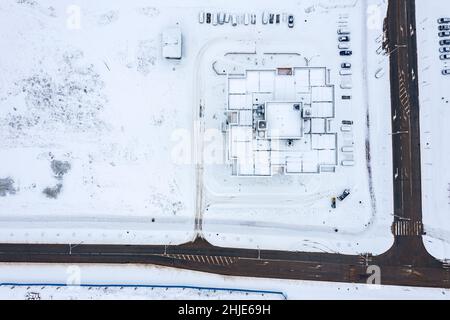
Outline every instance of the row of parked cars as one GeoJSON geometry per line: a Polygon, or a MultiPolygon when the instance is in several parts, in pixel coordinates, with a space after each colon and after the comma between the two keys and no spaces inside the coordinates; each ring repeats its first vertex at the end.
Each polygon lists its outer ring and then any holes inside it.
{"type": "MultiPolygon", "coordinates": [[[[253,13],[235,14],[228,13],[224,12],[217,12],[213,13],[207,12],[199,12],[199,23],[204,24],[221,25],[229,23],[233,26],[240,24],[248,25],[257,23],[257,15],[253,13]]],[[[262,14],[262,24],[278,24],[282,22],[286,22],[289,28],[294,28],[294,16],[290,14],[284,13],[283,14],[277,13],[270,13],[266,11],[262,14]]]]}
{"type": "MultiPolygon", "coordinates": [[[[445,38],[439,41],[440,46],[439,50],[440,54],[440,59],[444,61],[445,60],[450,60],[450,18],[439,18],[438,21],[438,29],[439,31],[438,36],[441,38],[445,38]]],[[[450,75],[450,69],[446,68],[442,70],[442,74],[445,75],[450,75]]]]}

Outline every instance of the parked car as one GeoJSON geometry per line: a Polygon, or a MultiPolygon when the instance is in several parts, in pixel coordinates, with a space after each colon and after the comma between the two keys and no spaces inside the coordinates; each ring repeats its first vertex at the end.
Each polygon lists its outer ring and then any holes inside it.
{"type": "Polygon", "coordinates": [[[439,37],[450,37],[450,31],[442,31],[444,32],[439,32],[439,37]]]}
{"type": "Polygon", "coordinates": [[[450,47],[440,47],[439,50],[440,53],[450,53],[450,47]]]}
{"type": "Polygon", "coordinates": [[[232,26],[236,26],[238,23],[238,19],[236,14],[233,14],[231,17],[231,22],[232,26]]]}
{"type": "Polygon", "coordinates": [[[444,40],[440,40],[440,42],[439,42],[441,46],[442,46],[446,45],[444,46],[450,45],[450,39],[446,39],[444,40]]]}
{"type": "Polygon", "coordinates": [[[332,197],[331,202],[331,207],[332,209],[336,209],[337,205],[336,197],[332,197]]]}
{"type": "Polygon", "coordinates": [[[348,43],[339,43],[338,45],[338,49],[341,50],[346,50],[350,49],[350,44],[348,43]]]}
{"type": "Polygon", "coordinates": [[[211,22],[211,13],[206,13],[206,23],[210,24],[211,22]]]}
{"type": "Polygon", "coordinates": [[[345,189],[343,193],[337,198],[341,201],[342,201],[346,199],[350,194],[350,190],[349,189],[345,189]]]}
{"type": "Polygon", "coordinates": [[[266,11],[264,11],[262,15],[262,23],[264,24],[268,24],[269,22],[270,14],[266,11]]]}
{"type": "Polygon", "coordinates": [[[442,74],[445,75],[450,75],[450,69],[444,69],[443,71],[442,69],[442,74]]]}
{"type": "Polygon", "coordinates": [[[338,30],[338,34],[341,35],[349,35],[350,33],[351,32],[347,29],[343,28],[339,29],[338,30]]]}
{"type": "Polygon", "coordinates": [[[352,71],[348,69],[344,69],[340,70],[339,74],[342,76],[347,76],[352,75],[352,71]]]}
{"type": "Polygon", "coordinates": [[[293,15],[289,15],[288,18],[288,26],[289,28],[293,28],[294,26],[294,17],[293,15]]]}
{"type": "Polygon", "coordinates": [[[450,25],[441,25],[438,27],[439,31],[450,31],[450,25]]]}
{"type": "Polygon", "coordinates": [[[351,100],[351,96],[349,95],[344,95],[340,98],[342,98],[342,100],[351,100]]]}
{"type": "Polygon", "coordinates": [[[272,14],[269,14],[269,24],[273,24],[274,22],[274,14],[270,13],[272,14]]]}
{"type": "Polygon", "coordinates": [[[450,54],[444,54],[440,56],[440,59],[443,60],[450,60],[450,54]]]}
{"type": "Polygon", "coordinates": [[[351,63],[342,63],[341,66],[342,69],[351,69],[351,63]]]}
{"type": "Polygon", "coordinates": [[[341,52],[340,50],[340,55],[343,56],[352,56],[352,51],[348,50],[342,50],[341,52]]]}
{"type": "Polygon", "coordinates": [[[338,39],[339,42],[348,42],[350,41],[350,37],[348,36],[339,36],[338,39]]]}
{"type": "Polygon", "coordinates": [[[199,15],[199,23],[203,24],[205,21],[205,12],[200,12],[199,15]]]}
{"type": "Polygon", "coordinates": [[[275,16],[275,20],[276,24],[279,24],[281,20],[281,18],[280,14],[276,14],[275,16]]]}
{"type": "Polygon", "coordinates": [[[439,18],[438,21],[439,25],[440,24],[450,23],[450,18],[439,18]]]}

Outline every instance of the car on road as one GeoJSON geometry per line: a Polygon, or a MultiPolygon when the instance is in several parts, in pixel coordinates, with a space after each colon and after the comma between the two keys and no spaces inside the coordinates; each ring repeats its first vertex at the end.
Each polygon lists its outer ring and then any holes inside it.
{"type": "Polygon", "coordinates": [[[439,42],[441,46],[446,46],[450,45],[450,39],[446,39],[444,40],[440,40],[440,42],[439,42]]]}
{"type": "Polygon", "coordinates": [[[440,53],[450,53],[450,47],[440,47],[439,50],[440,53]]]}
{"type": "Polygon", "coordinates": [[[439,31],[450,31],[450,25],[440,25],[438,28],[439,31]]]}
{"type": "Polygon", "coordinates": [[[443,60],[450,60],[450,54],[444,54],[440,56],[440,59],[443,60]]]}
{"type": "Polygon", "coordinates": [[[450,75],[450,69],[444,69],[443,71],[442,69],[442,74],[445,75],[450,75]]]}
{"type": "Polygon", "coordinates": [[[450,23],[450,18],[439,18],[438,21],[439,25],[440,24],[450,23]]]}
{"type": "Polygon", "coordinates": [[[442,31],[444,32],[439,32],[439,37],[450,37],[450,31],[442,31]]]}
{"type": "Polygon", "coordinates": [[[289,28],[293,28],[294,26],[294,17],[293,15],[289,15],[288,18],[288,26],[289,28]]]}
{"type": "Polygon", "coordinates": [[[348,36],[339,36],[338,39],[339,42],[348,42],[350,41],[350,37],[348,36]]]}
{"type": "Polygon", "coordinates": [[[352,56],[352,51],[348,50],[342,50],[341,52],[340,50],[340,55],[343,56],[352,56]]]}
{"type": "Polygon", "coordinates": [[[351,63],[342,63],[341,66],[342,69],[351,69],[351,63]]]}
{"type": "Polygon", "coordinates": [[[331,202],[331,208],[336,209],[337,205],[336,197],[332,197],[331,202]]]}

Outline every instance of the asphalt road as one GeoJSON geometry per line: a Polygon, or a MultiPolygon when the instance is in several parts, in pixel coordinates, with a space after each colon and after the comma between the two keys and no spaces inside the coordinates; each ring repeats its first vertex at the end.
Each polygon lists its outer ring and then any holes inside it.
{"type": "Polygon", "coordinates": [[[365,283],[369,276],[368,267],[372,265],[379,266],[381,271],[381,284],[450,288],[450,272],[447,267],[426,252],[422,239],[423,231],[421,197],[420,137],[417,66],[417,46],[415,30],[415,0],[395,0],[390,2],[385,26],[388,37],[386,48],[390,54],[391,80],[394,182],[394,210],[395,218],[392,229],[396,241],[389,251],[379,256],[363,255],[357,256],[322,253],[306,253],[281,251],[240,249],[215,247],[201,239],[181,246],[83,245],[0,244],[0,262],[104,263],[127,263],[154,264],[228,275],[357,283],[365,283]]]}

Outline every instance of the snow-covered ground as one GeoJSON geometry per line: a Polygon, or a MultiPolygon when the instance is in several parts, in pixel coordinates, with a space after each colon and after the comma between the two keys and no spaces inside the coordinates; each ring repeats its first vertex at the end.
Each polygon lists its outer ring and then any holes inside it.
{"type": "Polygon", "coordinates": [[[450,259],[450,172],[448,168],[450,161],[450,145],[447,140],[450,135],[450,127],[446,121],[450,121],[450,76],[441,75],[441,70],[450,68],[450,59],[445,62],[440,60],[439,46],[438,26],[437,19],[443,17],[450,17],[450,6],[444,1],[416,1],[419,66],[418,72],[420,91],[421,152],[422,160],[422,191],[423,219],[426,235],[424,239],[427,250],[438,259],[450,259]]]}
{"type": "MultiPolygon", "coordinates": [[[[203,233],[207,240],[216,245],[242,247],[334,252],[353,254],[368,252],[379,254],[385,252],[392,244],[393,240],[390,229],[392,221],[392,203],[390,115],[388,58],[381,54],[382,27],[387,5],[381,1],[341,1],[339,7],[320,6],[319,2],[311,8],[311,2],[300,3],[296,12],[297,28],[293,30],[287,29],[281,40],[275,28],[249,34],[218,39],[207,46],[201,56],[202,62],[198,77],[200,95],[204,109],[205,129],[204,134],[205,146],[203,175],[200,180],[204,187],[202,203],[203,233]],[[329,69],[330,84],[335,86],[335,101],[336,117],[333,124],[339,128],[342,120],[353,120],[353,133],[338,133],[338,149],[351,144],[355,150],[355,166],[348,168],[338,165],[336,173],[307,174],[295,176],[251,177],[232,177],[230,167],[223,165],[219,152],[213,153],[211,145],[215,144],[218,150],[227,149],[219,135],[221,126],[225,120],[224,107],[227,97],[227,77],[217,74],[211,66],[215,63],[236,65],[244,70],[273,69],[280,67],[325,67],[329,69]],[[337,30],[343,27],[350,29],[352,57],[341,58],[337,46],[337,30]],[[345,79],[339,74],[341,62],[351,62],[353,89],[349,90],[340,88],[345,79]],[[336,209],[331,209],[331,198],[340,194],[346,188],[351,189],[352,195],[343,202],[339,202],[336,209]],[[344,95],[352,95],[352,100],[347,101],[340,98],[344,95]],[[314,39],[319,36],[320,42],[314,39]]],[[[338,153],[339,164],[344,158],[344,154],[338,153]]]]}
{"type": "MultiPolygon", "coordinates": [[[[216,245],[353,253],[382,253],[391,246],[392,197],[389,80],[388,58],[381,54],[382,22],[386,14],[386,0],[311,0],[276,3],[270,1],[152,0],[114,1],[62,0],[5,0],[0,3],[1,48],[0,79],[0,242],[174,244],[190,241],[195,237],[194,220],[197,214],[203,214],[203,236],[216,245]],[[339,121],[348,118],[355,120],[354,132],[346,138],[355,145],[356,167],[338,172],[334,177],[325,175],[319,178],[274,177],[263,181],[227,184],[232,179],[222,175],[230,169],[224,166],[215,171],[206,168],[201,179],[196,170],[197,152],[198,98],[220,96],[221,85],[207,77],[211,61],[234,46],[245,48],[244,43],[264,44],[267,50],[294,50],[311,59],[310,64],[330,68],[330,80],[336,87],[336,104],[339,121]],[[340,90],[339,64],[345,60],[338,56],[336,29],[344,25],[351,30],[353,58],[352,90],[340,90]],[[258,16],[257,25],[215,26],[198,23],[198,12],[202,11],[235,13],[255,12],[258,16]],[[162,59],[160,39],[163,29],[179,24],[183,33],[183,57],[179,62],[162,59]],[[239,202],[224,207],[219,200],[213,205],[210,197],[213,192],[239,194],[244,198],[253,192],[266,195],[267,204],[257,210],[239,202]],[[286,12],[296,15],[296,27],[290,30],[286,25],[261,25],[261,14],[264,9],[273,12],[286,12]],[[330,199],[347,187],[352,187],[352,195],[334,211],[330,211],[330,199]],[[352,95],[352,101],[340,100],[345,91],[352,95]],[[365,151],[370,149],[370,162],[365,151]]],[[[212,119],[220,119],[220,109],[204,109],[212,119]]],[[[218,129],[218,121],[204,123],[210,129],[218,129]]]]}
{"type": "Polygon", "coordinates": [[[450,299],[450,290],[387,286],[375,286],[319,282],[297,281],[273,279],[260,279],[222,276],[191,271],[151,266],[85,265],[58,265],[0,264],[0,283],[29,283],[81,284],[102,285],[100,288],[69,287],[29,286],[0,286],[0,299],[28,299],[39,296],[43,299],[192,299],[233,299],[237,298],[277,299],[346,299],[450,299]],[[267,293],[262,294],[258,293],[220,292],[174,289],[122,288],[118,287],[110,288],[104,288],[108,285],[121,285],[140,286],[144,285],[218,287],[232,289],[255,290],[278,292],[283,294],[267,293]]]}

